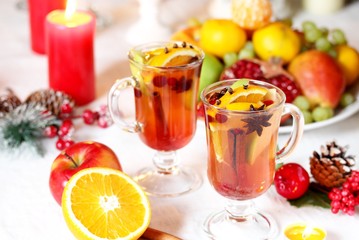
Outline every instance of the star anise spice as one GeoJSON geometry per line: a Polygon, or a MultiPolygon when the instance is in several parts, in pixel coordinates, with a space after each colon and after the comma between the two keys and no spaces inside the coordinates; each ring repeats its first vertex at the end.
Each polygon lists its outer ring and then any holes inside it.
{"type": "Polygon", "coordinates": [[[272,116],[272,114],[262,114],[262,115],[241,120],[246,123],[248,123],[243,127],[247,128],[247,130],[246,134],[249,134],[255,131],[257,132],[258,136],[261,136],[264,127],[267,127],[272,125],[268,122],[272,116]]]}

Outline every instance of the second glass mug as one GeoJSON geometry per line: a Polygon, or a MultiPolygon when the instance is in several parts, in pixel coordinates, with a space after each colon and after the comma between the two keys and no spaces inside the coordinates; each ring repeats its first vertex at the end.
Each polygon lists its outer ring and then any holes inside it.
{"type": "Polygon", "coordinates": [[[157,151],[153,158],[154,167],[142,168],[134,178],[149,195],[161,197],[171,197],[187,193],[198,188],[201,184],[202,180],[197,172],[189,168],[180,165],[180,161],[176,154],[177,150],[187,145],[195,134],[196,126],[196,105],[198,97],[199,78],[204,55],[202,50],[189,44],[176,42],[155,42],[136,46],[129,51],[128,55],[132,76],[117,80],[111,88],[108,94],[108,103],[110,114],[115,123],[124,130],[138,134],[143,143],[157,151]],[[121,111],[118,104],[121,91],[129,87],[134,88],[134,93],[136,113],[136,120],[131,123],[125,121],[121,116],[121,111]],[[186,62],[179,61],[175,64],[162,66],[173,50],[175,52],[179,48],[195,55],[186,62]]]}
{"type": "Polygon", "coordinates": [[[273,182],[276,162],[285,158],[294,150],[301,137],[303,131],[304,119],[299,109],[293,105],[285,103],[285,95],[282,90],[270,84],[260,81],[248,80],[248,85],[241,87],[243,92],[252,87],[252,89],[259,88],[265,89],[272,94],[271,105],[264,109],[252,109],[251,111],[229,110],[213,103],[213,97],[217,97],[220,92],[227,91],[230,95],[234,94],[229,90],[238,79],[216,82],[202,90],[201,98],[204,103],[208,151],[208,178],[215,191],[227,199],[227,205],[224,210],[218,213],[214,213],[207,218],[204,224],[204,230],[212,239],[227,239],[231,236],[238,236],[242,239],[273,239],[277,233],[276,223],[270,216],[257,211],[254,207],[252,200],[266,192],[273,182]],[[291,135],[283,148],[277,151],[277,140],[281,117],[289,114],[293,117],[293,127],[291,135]]]}

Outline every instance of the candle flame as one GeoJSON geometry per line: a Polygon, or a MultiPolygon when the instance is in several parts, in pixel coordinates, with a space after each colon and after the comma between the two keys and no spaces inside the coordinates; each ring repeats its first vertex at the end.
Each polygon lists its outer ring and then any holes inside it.
{"type": "Polygon", "coordinates": [[[66,19],[70,19],[74,14],[76,10],[77,6],[77,1],[75,0],[67,0],[66,8],[65,13],[65,17],[66,19]]]}

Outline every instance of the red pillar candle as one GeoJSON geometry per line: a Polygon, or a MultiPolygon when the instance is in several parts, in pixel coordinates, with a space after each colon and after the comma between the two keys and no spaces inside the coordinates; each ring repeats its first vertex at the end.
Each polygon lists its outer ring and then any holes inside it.
{"type": "Polygon", "coordinates": [[[46,21],[46,39],[48,60],[49,78],[49,86],[53,89],[62,91],[73,97],[77,105],[83,105],[95,100],[95,84],[94,61],[94,52],[93,43],[95,27],[95,19],[93,15],[85,12],[75,12],[69,17],[65,15],[65,11],[55,10],[48,15],[46,21]]]}
{"type": "Polygon", "coordinates": [[[47,14],[52,11],[56,9],[65,9],[66,5],[66,0],[28,0],[28,5],[30,25],[30,29],[31,47],[34,52],[41,54],[45,54],[45,19],[47,14]]]}

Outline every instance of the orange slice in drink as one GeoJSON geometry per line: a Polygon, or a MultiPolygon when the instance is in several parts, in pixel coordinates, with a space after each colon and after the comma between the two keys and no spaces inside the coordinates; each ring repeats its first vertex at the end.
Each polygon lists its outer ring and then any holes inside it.
{"type": "Polygon", "coordinates": [[[252,107],[256,109],[260,108],[263,104],[263,103],[259,102],[261,101],[255,103],[251,102],[237,102],[231,103],[227,105],[226,109],[236,111],[250,111],[252,104],[252,107]]]}
{"type": "Polygon", "coordinates": [[[192,48],[176,47],[177,48],[171,47],[167,47],[162,49],[157,49],[153,52],[150,54],[152,55],[149,59],[148,64],[152,66],[162,67],[166,67],[181,66],[190,63],[194,58],[198,58],[199,56],[199,52],[192,48]]]}
{"type": "Polygon", "coordinates": [[[77,239],[87,240],[88,239],[112,239],[121,240],[138,239],[147,228],[150,222],[151,214],[149,201],[145,193],[137,183],[124,173],[117,170],[106,168],[88,168],[80,171],[71,177],[65,187],[62,198],[62,208],[65,220],[70,230],[77,239]]]}
{"type": "Polygon", "coordinates": [[[219,107],[225,107],[231,103],[236,102],[243,102],[256,103],[262,101],[265,95],[267,94],[268,90],[265,88],[259,86],[253,85],[244,85],[246,86],[238,87],[232,91],[234,92],[230,93],[228,90],[220,99],[221,103],[220,101],[219,107]]]}

